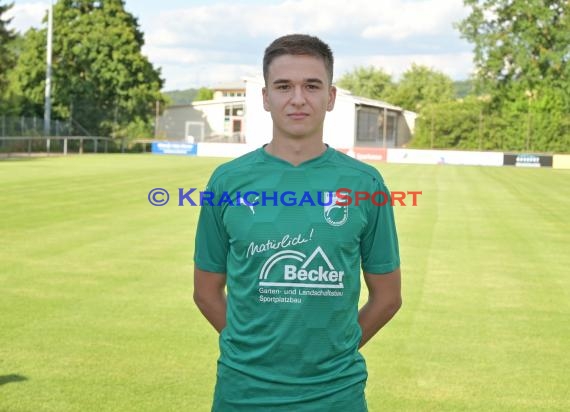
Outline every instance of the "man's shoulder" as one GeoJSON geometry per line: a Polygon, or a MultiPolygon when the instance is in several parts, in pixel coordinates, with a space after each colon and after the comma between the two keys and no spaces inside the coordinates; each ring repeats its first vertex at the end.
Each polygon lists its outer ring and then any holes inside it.
{"type": "Polygon", "coordinates": [[[331,160],[334,163],[335,167],[346,170],[352,170],[354,173],[373,178],[383,183],[384,180],[379,170],[375,167],[369,164],[365,163],[342,152],[335,150],[335,153],[331,160]]]}

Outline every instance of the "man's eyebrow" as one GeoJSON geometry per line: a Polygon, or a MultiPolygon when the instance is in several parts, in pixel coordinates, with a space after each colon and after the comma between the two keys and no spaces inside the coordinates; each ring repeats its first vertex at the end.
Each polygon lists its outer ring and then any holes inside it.
{"type": "MultiPolygon", "coordinates": [[[[304,83],[313,83],[324,84],[324,83],[321,79],[317,78],[306,78],[308,79],[304,79],[304,83]]],[[[291,80],[285,79],[275,79],[272,84],[276,84],[274,85],[281,84],[286,84],[291,83],[291,80]]]]}

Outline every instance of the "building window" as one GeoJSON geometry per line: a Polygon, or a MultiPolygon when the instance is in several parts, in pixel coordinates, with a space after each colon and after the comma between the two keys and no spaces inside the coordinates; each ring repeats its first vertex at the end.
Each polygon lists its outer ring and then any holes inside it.
{"type": "Polygon", "coordinates": [[[398,113],[393,111],[383,109],[370,107],[360,107],[357,111],[357,120],[356,145],[365,146],[377,146],[396,147],[397,141],[398,113]],[[386,116],[386,136],[384,139],[384,116],[386,116]]]}
{"type": "Polygon", "coordinates": [[[241,104],[229,104],[225,106],[224,113],[226,117],[232,116],[233,117],[242,117],[244,113],[244,105],[240,103],[241,104]]]}
{"type": "Polygon", "coordinates": [[[241,134],[243,128],[242,121],[244,113],[244,103],[237,103],[235,104],[229,104],[225,106],[224,130],[226,134],[241,134]]]}
{"type": "MultiPolygon", "coordinates": [[[[397,113],[389,111],[386,114],[386,136],[385,141],[386,147],[397,147],[397,128],[398,124],[397,119],[397,113]]],[[[383,135],[384,131],[383,122],[384,118],[382,113],[380,119],[379,125],[380,131],[380,139],[382,144],[384,143],[384,139],[383,135]]]]}
{"type": "Polygon", "coordinates": [[[380,110],[375,108],[359,108],[357,111],[357,122],[356,141],[364,143],[378,143],[380,140],[380,131],[378,126],[379,122],[380,110]]]}

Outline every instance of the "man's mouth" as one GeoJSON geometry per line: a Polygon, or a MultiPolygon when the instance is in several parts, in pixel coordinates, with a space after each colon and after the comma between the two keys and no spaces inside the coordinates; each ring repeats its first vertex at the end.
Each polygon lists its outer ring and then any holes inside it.
{"type": "Polygon", "coordinates": [[[294,112],[296,113],[292,113],[288,114],[288,117],[294,120],[300,120],[304,119],[309,116],[308,115],[307,113],[299,112],[294,112]]]}

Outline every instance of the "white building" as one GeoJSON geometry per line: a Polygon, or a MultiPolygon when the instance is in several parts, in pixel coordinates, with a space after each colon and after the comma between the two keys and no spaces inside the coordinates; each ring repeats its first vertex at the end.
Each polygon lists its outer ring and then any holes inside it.
{"type": "MultiPolygon", "coordinates": [[[[263,109],[262,90],[264,83],[263,78],[245,78],[242,89],[236,84],[214,88],[214,100],[194,102],[190,105],[168,107],[159,120],[158,137],[164,139],[182,140],[200,142],[216,142],[245,143],[251,147],[258,147],[270,141],[272,133],[272,124],[270,114],[263,109]]],[[[413,132],[416,114],[381,101],[355,96],[342,89],[338,89],[334,111],[328,112],[325,120],[324,135],[325,142],[338,149],[364,155],[368,153],[372,155],[385,148],[400,147],[409,141],[413,132]]]]}

